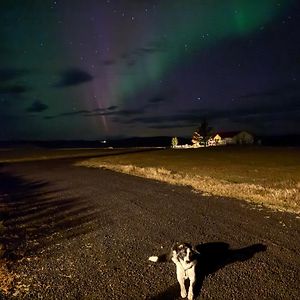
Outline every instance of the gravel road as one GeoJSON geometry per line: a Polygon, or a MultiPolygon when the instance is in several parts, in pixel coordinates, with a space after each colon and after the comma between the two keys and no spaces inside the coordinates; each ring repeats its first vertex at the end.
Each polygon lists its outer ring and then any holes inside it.
{"type": "Polygon", "coordinates": [[[300,236],[300,219],[295,215],[271,211],[262,207],[231,199],[203,196],[186,187],[179,187],[100,169],[92,169],[72,166],[76,159],[62,159],[5,165],[0,166],[0,193],[2,201],[8,205],[9,209],[4,216],[7,231],[3,237],[7,245],[7,256],[12,262],[11,269],[17,275],[14,296],[2,297],[8,299],[181,299],[175,273],[175,266],[170,263],[156,264],[146,260],[150,256],[167,252],[174,241],[188,241],[195,245],[202,253],[200,264],[202,272],[198,279],[198,299],[300,299],[300,260],[299,256],[300,236]]]}

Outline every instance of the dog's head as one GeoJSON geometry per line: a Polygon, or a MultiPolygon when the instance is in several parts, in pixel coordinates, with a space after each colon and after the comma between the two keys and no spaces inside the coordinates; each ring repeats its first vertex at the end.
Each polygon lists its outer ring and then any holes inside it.
{"type": "Polygon", "coordinates": [[[191,244],[187,243],[181,243],[177,242],[173,245],[172,250],[174,255],[175,254],[179,260],[181,260],[186,263],[189,263],[196,259],[197,254],[199,254],[192,246],[191,244]]]}

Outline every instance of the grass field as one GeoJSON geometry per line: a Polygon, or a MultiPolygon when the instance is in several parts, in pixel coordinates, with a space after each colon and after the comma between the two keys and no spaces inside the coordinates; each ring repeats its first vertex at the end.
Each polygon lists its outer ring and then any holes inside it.
{"type": "Polygon", "coordinates": [[[238,147],[211,147],[198,149],[174,150],[170,149],[147,152],[135,153],[87,159],[77,164],[81,166],[110,169],[116,171],[175,184],[191,186],[194,190],[206,195],[225,196],[257,203],[279,210],[300,213],[300,149],[296,148],[238,147]]]}

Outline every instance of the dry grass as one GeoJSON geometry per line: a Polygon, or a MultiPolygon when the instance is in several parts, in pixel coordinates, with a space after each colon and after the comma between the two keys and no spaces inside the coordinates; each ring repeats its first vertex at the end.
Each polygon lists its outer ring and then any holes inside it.
{"type": "MultiPolygon", "coordinates": [[[[6,295],[7,295],[12,288],[13,287],[14,275],[10,272],[9,271],[7,265],[8,265],[7,260],[3,258],[3,257],[5,253],[5,248],[4,244],[1,243],[1,237],[0,240],[0,297],[1,299],[1,294],[6,295]]],[[[2,220],[0,220],[0,236],[2,236],[5,232],[6,228],[4,225],[2,220]]],[[[3,207],[5,206],[0,204],[0,213],[4,211],[3,207]]]]}
{"type": "Polygon", "coordinates": [[[1,293],[4,295],[8,295],[8,294],[13,287],[13,284],[15,277],[11,272],[10,273],[7,267],[7,261],[3,259],[0,259],[0,296],[1,298],[1,293]]]}
{"type": "Polygon", "coordinates": [[[195,190],[207,195],[224,196],[248,201],[261,204],[279,210],[300,213],[300,166],[299,149],[250,148],[220,148],[181,150],[162,150],[154,152],[146,152],[99,158],[85,160],[77,165],[90,167],[103,168],[138,176],[163,181],[172,184],[190,186],[195,190]]]}

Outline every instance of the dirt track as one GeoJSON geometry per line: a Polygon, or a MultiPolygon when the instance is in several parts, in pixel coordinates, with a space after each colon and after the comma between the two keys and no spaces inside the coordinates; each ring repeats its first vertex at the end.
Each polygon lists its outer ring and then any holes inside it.
{"type": "Polygon", "coordinates": [[[170,264],[154,264],[147,261],[148,256],[166,252],[175,240],[190,241],[202,251],[203,272],[198,283],[199,299],[300,299],[300,268],[299,249],[300,218],[286,213],[277,213],[235,200],[200,196],[188,189],[107,171],[71,166],[75,159],[58,160],[5,165],[0,168],[0,192],[2,200],[11,207],[5,216],[7,229],[4,239],[7,244],[7,255],[12,262],[12,270],[21,276],[16,281],[23,285],[17,289],[16,299],[180,299],[174,266],[170,264]],[[30,292],[23,293],[28,287],[30,292]]]}

